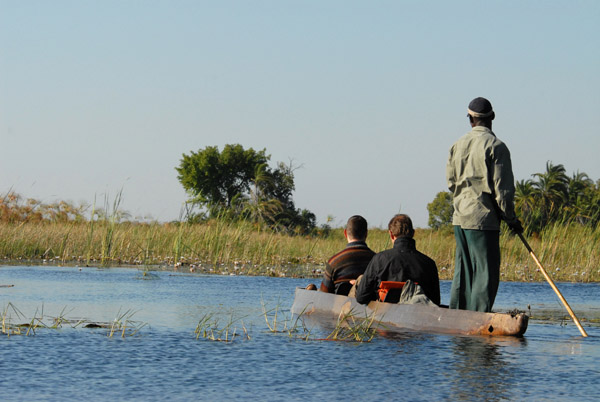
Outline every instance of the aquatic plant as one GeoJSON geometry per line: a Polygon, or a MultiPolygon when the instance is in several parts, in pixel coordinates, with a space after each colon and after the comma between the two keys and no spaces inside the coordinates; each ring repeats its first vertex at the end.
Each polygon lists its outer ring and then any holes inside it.
{"type": "Polygon", "coordinates": [[[237,328],[234,324],[239,321],[241,326],[241,337],[245,340],[250,340],[250,336],[248,331],[243,322],[243,317],[234,318],[233,312],[232,311],[229,317],[229,321],[221,329],[219,326],[219,319],[215,317],[215,312],[210,312],[203,315],[200,319],[195,329],[194,333],[197,340],[201,337],[208,340],[228,343],[233,342],[238,335],[237,328]]]}
{"type": "Polygon", "coordinates": [[[334,329],[324,340],[360,342],[370,342],[376,334],[375,321],[375,317],[374,315],[362,317],[358,317],[352,309],[346,312],[342,311],[339,315],[334,329]]]}
{"type": "Polygon", "coordinates": [[[45,316],[43,304],[41,310],[37,308],[31,320],[27,320],[22,312],[10,302],[5,307],[1,313],[2,327],[2,333],[8,336],[15,335],[35,335],[37,329],[41,328],[50,329],[59,329],[66,325],[72,328],[76,328],[80,326],[87,328],[104,328],[108,329],[107,336],[112,337],[116,334],[120,334],[123,338],[136,335],[148,324],[131,319],[136,312],[128,310],[122,313],[120,308],[117,314],[113,321],[106,323],[101,323],[79,318],[67,318],[66,314],[67,307],[64,307],[57,316],[45,316]],[[27,322],[19,324],[14,322],[15,319],[27,322]]]}
{"type": "Polygon", "coordinates": [[[43,321],[43,309],[41,316],[38,316],[38,311],[37,309],[32,319],[28,322],[20,324],[13,323],[12,313],[20,320],[26,319],[24,315],[16,306],[9,302],[6,306],[2,313],[2,333],[9,337],[12,335],[23,335],[27,336],[35,334],[36,329],[41,328],[49,328],[43,321]],[[26,329],[25,333],[22,332],[26,329]]]}
{"type": "Polygon", "coordinates": [[[22,319],[23,315],[13,304],[9,302],[6,306],[2,312],[2,333],[9,337],[12,335],[22,335],[21,326],[12,322],[12,314],[16,315],[17,318],[22,319]]]}
{"type": "Polygon", "coordinates": [[[50,328],[52,328],[54,329],[62,327],[62,324],[68,322],[68,321],[65,317],[65,315],[66,305],[57,317],[53,317],[53,323],[50,328]]]}
{"type": "Polygon", "coordinates": [[[157,280],[161,278],[156,274],[148,267],[144,267],[144,269],[140,271],[140,275],[137,276],[136,279],[145,280],[157,280]]]}
{"type": "Polygon", "coordinates": [[[109,328],[107,335],[108,337],[112,338],[115,333],[120,333],[122,338],[124,338],[127,336],[135,336],[141,329],[148,324],[142,322],[133,320],[132,318],[136,311],[128,310],[121,312],[120,308],[115,318],[112,322],[109,328]]]}
{"type": "Polygon", "coordinates": [[[57,317],[48,316],[44,316],[44,306],[36,310],[32,318],[28,322],[24,314],[15,306],[9,302],[2,313],[2,333],[8,335],[23,335],[27,336],[31,335],[35,335],[37,329],[41,328],[54,329],[62,328],[63,324],[67,324],[74,328],[86,321],[81,319],[66,319],[65,314],[66,306],[57,317]],[[26,322],[18,324],[13,323],[13,313],[17,319],[21,321],[25,320],[26,322]],[[28,329],[23,333],[24,328],[28,329]]]}
{"type": "Polygon", "coordinates": [[[261,307],[263,312],[262,316],[264,317],[267,327],[271,333],[285,333],[291,338],[297,337],[306,340],[310,338],[311,330],[307,328],[303,319],[305,309],[302,310],[301,313],[295,316],[291,314],[290,315],[278,320],[278,316],[280,316],[280,299],[274,308],[268,308],[261,295],[261,307]]]}
{"type": "Polygon", "coordinates": [[[272,333],[285,333],[291,338],[297,338],[305,340],[324,341],[371,342],[376,333],[374,316],[358,317],[353,310],[341,313],[336,322],[335,328],[324,338],[317,338],[311,337],[312,330],[307,327],[304,319],[306,307],[298,314],[291,314],[280,319],[280,308],[279,299],[276,306],[269,309],[261,298],[261,302],[263,313],[268,330],[272,333]]]}
{"type": "Polygon", "coordinates": [[[42,321],[43,317],[43,312],[42,310],[42,314],[39,318],[38,315],[38,311],[36,308],[36,312],[35,312],[33,317],[29,322],[29,323],[23,325],[27,328],[27,330],[24,336],[29,336],[30,334],[35,335],[36,328],[37,329],[41,327],[47,329],[47,325],[42,321]]]}

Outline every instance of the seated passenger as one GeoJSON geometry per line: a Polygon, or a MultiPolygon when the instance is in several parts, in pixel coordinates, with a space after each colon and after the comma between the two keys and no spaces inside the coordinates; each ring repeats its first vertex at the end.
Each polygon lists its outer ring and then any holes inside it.
{"type": "Polygon", "coordinates": [[[393,243],[393,248],[376,254],[369,264],[364,274],[356,284],[355,296],[357,301],[362,304],[368,304],[371,300],[378,300],[378,289],[381,281],[396,281],[403,282],[410,280],[417,283],[429,299],[437,305],[440,305],[440,295],[438,271],[435,262],[430,258],[416,250],[414,237],[414,231],[411,219],[406,215],[399,214],[393,217],[388,224],[389,233],[393,243]]]}
{"type": "Polygon", "coordinates": [[[352,285],[350,281],[355,279],[364,273],[367,266],[375,254],[366,244],[366,240],[368,232],[367,226],[367,222],[362,216],[354,215],[348,219],[344,234],[348,243],[346,248],[331,257],[326,265],[319,291],[347,295],[352,285]]]}

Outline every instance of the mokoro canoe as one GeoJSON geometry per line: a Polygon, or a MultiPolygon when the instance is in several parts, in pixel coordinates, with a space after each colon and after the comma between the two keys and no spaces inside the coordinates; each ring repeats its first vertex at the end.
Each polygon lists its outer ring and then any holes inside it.
{"type": "Polygon", "coordinates": [[[375,321],[390,329],[397,328],[426,332],[466,335],[507,336],[522,336],[527,329],[529,317],[523,313],[488,313],[444,308],[440,307],[414,304],[396,304],[373,301],[366,305],[361,305],[353,298],[300,288],[296,288],[295,297],[291,310],[292,314],[299,315],[338,317],[351,311],[355,317],[374,317],[375,321]]]}

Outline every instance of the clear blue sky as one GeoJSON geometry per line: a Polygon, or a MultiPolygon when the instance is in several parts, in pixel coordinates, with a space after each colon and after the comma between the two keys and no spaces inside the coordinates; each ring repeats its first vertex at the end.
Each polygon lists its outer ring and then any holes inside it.
{"type": "Polygon", "coordinates": [[[445,165],[449,146],[469,129],[465,108],[471,99],[480,95],[492,100],[497,116],[493,130],[511,149],[515,178],[524,179],[544,170],[547,161],[564,164],[569,174],[578,170],[600,180],[600,1],[287,1],[283,0],[259,1],[109,1],[16,1],[0,0],[0,195],[10,190],[46,202],[64,199],[74,202],[102,200],[123,188],[123,207],[135,217],[151,216],[160,220],[177,219],[186,195],[175,175],[182,154],[209,146],[236,143],[257,149],[266,148],[273,162],[291,160],[302,167],[296,171],[295,205],[313,211],[321,223],[331,214],[340,225],[352,214],[363,214],[372,226],[383,226],[398,211],[411,215],[418,227],[427,226],[427,204],[445,187],[445,165]]]}

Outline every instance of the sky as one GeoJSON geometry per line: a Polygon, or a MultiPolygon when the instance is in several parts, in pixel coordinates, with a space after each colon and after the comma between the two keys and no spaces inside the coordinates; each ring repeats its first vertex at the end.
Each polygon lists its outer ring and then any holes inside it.
{"type": "Polygon", "coordinates": [[[564,165],[569,175],[578,171],[600,180],[600,1],[476,1],[228,0],[28,1],[0,0],[0,196],[12,191],[48,203],[60,200],[102,204],[122,190],[122,207],[136,219],[177,220],[187,196],[176,175],[182,155],[214,145],[236,144],[270,153],[273,168],[278,161],[295,164],[295,206],[313,211],[321,225],[331,216],[333,226],[343,225],[350,215],[362,214],[372,227],[384,227],[398,211],[410,215],[417,227],[427,227],[427,206],[438,192],[446,190],[445,167],[450,146],[470,129],[466,115],[468,102],[479,95],[490,99],[496,112],[493,131],[510,148],[515,178],[520,181],[545,170],[547,161],[564,165]]]}

